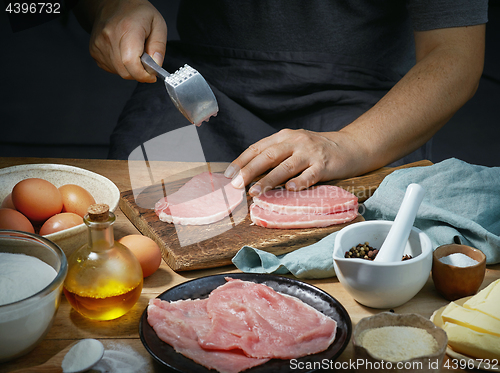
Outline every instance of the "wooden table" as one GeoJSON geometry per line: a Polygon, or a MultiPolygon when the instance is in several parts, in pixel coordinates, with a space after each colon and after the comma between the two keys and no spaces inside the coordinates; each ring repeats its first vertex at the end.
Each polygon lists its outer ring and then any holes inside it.
{"type": "MultiPolygon", "coordinates": [[[[163,262],[160,269],[153,275],[145,279],[142,294],[138,302],[131,311],[117,320],[96,322],[85,319],[72,309],[64,296],[53,325],[45,339],[30,353],[22,357],[0,365],[0,372],[10,372],[17,369],[34,366],[43,363],[70,344],[82,338],[97,338],[107,347],[114,343],[130,346],[147,360],[149,366],[141,373],[165,371],[162,367],[156,363],[143,346],[139,338],[138,329],[139,319],[149,300],[173,286],[189,280],[212,274],[240,272],[233,266],[211,269],[175,273],[163,262]]],[[[128,161],[100,160],[21,158],[0,158],[0,168],[29,163],[53,163],[70,165],[86,169],[100,174],[112,180],[121,191],[131,190],[128,161]]],[[[386,310],[376,310],[357,304],[335,277],[321,280],[307,280],[307,282],[319,287],[333,296],[345,307],[351,318],[353,326],[361,319],[386,310]]],[[[435,310],[449,303],[436,292],[430,276],[425,286],[414,298],[402,306],[394,309],[395,313],[417,313],[429,319],[435,310]]],[[[119,209],[116,212],[117,219],[114,227],[116,240],[128,234],[139,233],[119,209]]],[[[500,265],[487,266],[483,288],[500,277],[500,265]]],[[[352,342],[336,361],[347,362],[354,361],[352,342]]],[[[443,367],[442,372],[455,371],[443,367]]],[[[170,168],[172,173],[176,172],[175,165],[170,168]]]]}

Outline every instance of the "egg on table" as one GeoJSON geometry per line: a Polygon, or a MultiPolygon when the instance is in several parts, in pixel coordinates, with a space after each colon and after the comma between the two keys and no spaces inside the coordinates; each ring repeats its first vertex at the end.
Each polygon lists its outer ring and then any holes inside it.
{"type": "Polygon", "coordinates": [[[122,244],[132,251],[139,261],[143,271],[143,277],[147,277],[154,273],[159,267],[161,263],[161,251],[157,244],[153,240],[146,236],[137,234],[135,235],[131,235],[125,236],[117,241],[122,244]]]}

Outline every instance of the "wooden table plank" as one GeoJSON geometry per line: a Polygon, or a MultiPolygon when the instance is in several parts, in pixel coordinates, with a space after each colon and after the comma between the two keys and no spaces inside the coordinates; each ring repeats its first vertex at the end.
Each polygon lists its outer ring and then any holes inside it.
{"type": "MultiPolygon", "coordinates": [[[[130,347],[146,359],[147,365],[142,373],[165,372],[151,357],[140,341],[138,333],[138,325],[140,317],[146,306],[148,300],[176,285],[192,279],[214,274],[240,272],[233,266],[183,272],[175,272],[163,261],[160,270],[144,280],[144,286],[139,303],[125,316],[113,321],[92,321],[84,319],[72,310],[64,296],[62,296],[61,305],[53,325],[47,336],[39,346],[25,356],[0,365],[0,373],[5,373],[25,367],[35,366],[44,362],[68,345],[82,338],[95,338],[101,340],[108,349],[113,343],[130,347]]],[[[131,189],[129,166],[126,161],[23,158],[0,158],[0,168],[29,163],[57,163],[81,167],[98,173],[112,180],[122,192],[131,189]]],[[[305,280],[334,296],[348,311],[354,327],[361,319],[386,310],[377,310],[360,305],[347,293],[335,277],[318,280],[305,280]]],[[[449,303],[439,296],[435,289],[430,276],[425,286],[416,296],[403,306],[393,309],[397,313],[409,313],[414,312],[428,318],[437,309],[449,303]]],[[[114,227],[116,239],[139,232],[121,211],[117,210],[117,219],[114,227]]],[[[481,289],[500,277],[500,264],[487,267],[486,276],[481,289]]],[[[338,359],[339,362],[352,362],[355,356],[351,342],[338,359]]],[[[164,170],[174,175],[179,168],[174,165],[164,170]]],[[[468,370],[451,370],[443,367],[440,372],[471,372],[468,370]]]]}

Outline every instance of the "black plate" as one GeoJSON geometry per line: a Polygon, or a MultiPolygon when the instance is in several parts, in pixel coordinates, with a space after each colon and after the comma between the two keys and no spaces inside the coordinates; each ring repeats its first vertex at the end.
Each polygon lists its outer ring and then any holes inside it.
{"type": "MultiPolygon", "coordinates": [[[[352,330],[351,320],[345,308],[334,298],[322,290],[312,285],[291,278],[264,274],[253,274],[240,273],[236,274],[223,274],[204,277],[186,282],[176,286],[159,295],[158,298],[168,301],[174,301],[182,299],[202,299],[208,297],[211,291],[225,283],[225,277],[229,277],[257,283],[263,283],[278,292],[296,297],[338,322],[335,340],[328,349],[315,355],[311,355],[296,359],[296,363],[292,366],[290,360],[273,359],[262,365],[244,371],[250,373],[311,372],[319,371],[319,369],[298,369],[298,367],[316,367],[321,364],[331,364],[343,351],[349,342],[352,330]],[[316,362],[316,366],[312,363],[316,362]]],[[[199,372],[213,373],[214,371],[206,368],[178,353],[168,344],[159,339],[157,335],[147,321],[147,307],[142,315],[139,326],[139,332],[142,343],[150,354],[162,365],[176,372],[188,373],[199,372]]]]}

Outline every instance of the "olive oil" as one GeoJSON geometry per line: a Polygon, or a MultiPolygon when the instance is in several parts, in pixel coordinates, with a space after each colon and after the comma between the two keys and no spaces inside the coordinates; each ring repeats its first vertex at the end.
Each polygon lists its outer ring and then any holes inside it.
{"type": "Polygon", "coordinates": [[[68,258],[68,273],[64,285],[64,294],[74,309],[82,315],[88,318],[98,320],[108,320],[115,319],[125,314],[135,305],[141,294],[143,283],[143,274],[139,261],[127,247],[115,241],[112,226],[116,218],[107,205],[91,205],[88,213],[83,219],[88,228],[88,243],[77,250],[68,258]]]}
{"type": "Polygon", "coordinates": [[[90,319],[99,320],[111,320],[122,316],[132,308],[140,297],[142,289],[142,282],[125,293],[103,297],[98,297],[95,295],[78,294],[70,291],[64,287],[64,294],[69,302],[76,311],[90,319]]]}

